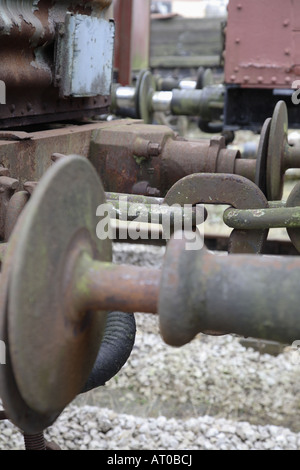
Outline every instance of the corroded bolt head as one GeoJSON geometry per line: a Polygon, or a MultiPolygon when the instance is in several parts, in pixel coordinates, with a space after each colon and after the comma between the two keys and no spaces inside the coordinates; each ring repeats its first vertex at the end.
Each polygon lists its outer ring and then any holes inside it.
{"type": "Polygon", "coordinates": [[[153,143],[151,141],[148,145],[148,149],[147,150],[148,156],[157,156],[161,153],[162,149],[161,145],[157,143],[153,143]]]}
{"type": "Polygon", "coordinates": [[[147,196],[158,197],[160,196],[160,191],[156,188],[150,187],[150,185],[147,189],[147,196]]]}

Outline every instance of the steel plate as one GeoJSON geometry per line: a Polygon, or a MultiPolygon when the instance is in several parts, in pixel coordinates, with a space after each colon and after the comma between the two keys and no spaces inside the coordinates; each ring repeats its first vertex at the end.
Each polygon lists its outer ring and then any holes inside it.
{"type": "Polygon", "coordinates": [[[72,279],[72,261],[79,253],[88,251],[96,259],[103,261],[111,261],[111,240],[99,241],[96,235],[96,212],[98,205],[106,201],[102,185],[92,165],[82,157],[72,156],[60,160],[44,175],[24,211],[23,224],[18,233],[14,232],[15,249],[13,254],[8,299],[8,334],[12,364],[18,389],[27,406],[38,414],[47,415],[59,414],[81,391],[88,378],[98,353],[106,321],[106,312],[95,313],[86,311],[79,315],[67,308],[66,299],[70,286],[65,279],[72,279]]]}
{"type": "Polygon", "coordinates": [[[262,128],[259,144],[257,155],[256,164],[256,169],[255,184],[260,188],[263,193],[267,196],[267,168],[268,148],[270,132],[272,119],[270,118],[265,121],[265,122],[262,128]]]}
{"type": "Polygon", "coordinates": [[[272,119],[268,149],[267,168],[267,200],[272,201],[281,200],[283,191],[283,180],[282,176],[283,170],[283,165],[284,151],[287,144],[288,122],[288,116],[286,104],[282,101],[279,101],[275,108],[272,119]]]}

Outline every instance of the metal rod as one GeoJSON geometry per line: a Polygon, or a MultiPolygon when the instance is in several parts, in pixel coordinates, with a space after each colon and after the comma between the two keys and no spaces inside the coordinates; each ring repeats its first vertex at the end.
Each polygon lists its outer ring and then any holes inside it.
{"type": "Polygon", "coordinates": [[[119,310],[130,313],[138,311],[146,313],[157,313],[157,309],[161,272],[157,269],[153,269],[134,266],[125,266],[93,261],[89,258],[86,255],[82,261],[82,270],[83,274],[74,282],[73,301],[79,311],[96,310],[109,310],[107,311],[119,310]]]}
{"type": "Polygon", "coordinates": [[[299,305],[300,301],[299,284],[300,261],[298,257],[280,256],[282,257],[245,255],[213,255],[205,249],[196,252],[184,250],[185,241],[173,240],[168,245],[162,276],[159,304],[160,327],[164,340],[174,346],[180,346],[189,342],[200,332],[214,331],[226,334],[234,334],[276,341],[287,344],[300,339],[300,324],[299,305]]]}
{"type": "Polygon", "coordinates": [[[285,148],[284,157],[284,167],[286,170],[291,169],[296,169],[300,168],[300,149],[299,145],[295,146],[291,146],[287,144],[285,148]]]}
{"type": "Polygon", "coordinates": [[[230,209],[226,210],[223,217],[225,224],[232,228],[242,230],[249,230],[279,228],[293,228],[300,227],[300,207],[280,207],[278,208],[270,208],[264,209],[246,210],[230,209]]]}
{"type": "Polygon", "coordinates": [[[157,205],[159,204],[148,204],[131,202],[127,203],[124,198],[120,201],[112,200],[107,200],[107,203],[112,205],[112,212],[111,217],[120,220],[128,222],[137,220],[139,222],[155,224],[163,224],[165,220],[169,225],[171,229],[176,225],[178,229],[181,229],[185,223],[190,223],[190,228],[195,227],[196,224],[204,223],[205,215],[204,207],[192,207],[192,206],[184,208],[179,206],[169,206],[166,204],[157,205]]]}
{"type": "Polygon", "coordinates": [[[32,435],[28,434],[24,434],[24,438],[25,446],[26,450],[31,450],[42,451],[46,450],[46,442],[44,438],[44,434],[42,433],[43,432],[32,435]]]}
{"type": "Polygon", "coordinates": [[[135,88],[127,86],[128,87],[118,87],[116,90],[116,103],[118,108],[134,108],[135,106],[135,98],[136,92],[135,88]]]}

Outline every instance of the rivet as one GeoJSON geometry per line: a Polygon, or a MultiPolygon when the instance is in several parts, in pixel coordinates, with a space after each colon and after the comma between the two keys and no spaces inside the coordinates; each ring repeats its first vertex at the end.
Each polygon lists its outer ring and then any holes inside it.
{"type": "Polygon", "coordinates": [[[290,83],[291,82],[291,78],[290,77],[286,77],[285,80],[286,83],[290,83]]]}
{"type": "Polygon", "coordinates": [[[237,6],[237,9],[240,10],[242,9],[242,4],[239,3],[237,6]]]}
{"type": "Polygon", "coordinates": [[[286,48],[284,52],[285,52],[285,55],[290,55],[291,52],[290,49],[286,48]]]}
{"type": "Polygon", "coordinates": [[[277,81],[277,77],[273,76],[271,79],[272,84],[273,83],[276,83],[277,81]]]}
{"type": "Polygon", "coordinates": [[[231,81],[235,81],[236,80],[236,76],[235,75],[231,75],[231,78],[230,76],[231,81]]]}
{"type": "Polygon", "coordinates": [[[239,67],[235,67],[234,70],[234,72],[238,73],[239,71],[239,67]]]}
{"type": "Polygon", "coordinates": [[[283,23],[284,28],[285,27],[289,26],[290,22],[290,20],[289,19],[285,19],[283,23]]]}
{"type": "Polygon", "coordinates": [[[240,38],[236,38],[235,41],[236,44],[240,44],[241,41],[240,38]]]}
{"type": "Polygon", "coordinates": [[[262,76],[259,76],[257,79],[258,83],[263,83],[264,79],[262,76]]]}
{"type": "Polygon", "coordinates": [[[10,109],[10,112],[13,113],[15,112],[16,106],[13,104],[12,104],[9,109],[10,109]]]}
{"type": "Polygon", "coordinates": [[[248,76],[244,76],[243,80],[244,80],[245,83],[248,83],[250,81],[250,77],[248,76]]]}

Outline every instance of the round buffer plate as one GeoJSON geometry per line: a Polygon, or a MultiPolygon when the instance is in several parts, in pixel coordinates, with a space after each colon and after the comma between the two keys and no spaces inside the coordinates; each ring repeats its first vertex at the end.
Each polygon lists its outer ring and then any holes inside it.
{"type": "Polygon", "coordinates": [[[286,102],[281,101],[277,103],[274,111],[271,124],[268,148],[267,167],[267,200],[272,201],[281,200],[283,191],[283,180],[282,176],[284,152],[287,144],[288,122],[288,116],[286,102]]]}
{"type": "MultiPolygon", "coordinates": [[[[13,258],[17,237],[13,237],[6,251],[5,256],[6,261],[1,271],[0,308],[0,338],[5,344],[5,364],[0,364],[0,396],[7,415],[11,421],[23,431],[29,434],[35,434],[40,432],[52,424],[57,418],[60,413],[51,413],[41,414],[34,411],[26,404],[18,389],[15,378],[12,366],[8,336],[8,315],[7,306],[8,296],[7,296],[13,258]]],[[[22,216],[20,216],[18,223],[15,229],[16,233],[20,232],[22,225],[22,216]]]]}
{"type": "MultiPolygon", "coordinates": [[[[288,198],[286,203],[286,207],[299,207],[300,205],[300,183],[297,183],[291,192],[288,198]]],[[[300,229],[298,228],[288,228],[287,231],[290,238],[293,244],[299,253],[300,253],[300,229]]]]}
{"type": "Polygon", "coordinates": [[[257,155],[256,164],[256,169],[255,184],[260,188],[263,193],[267,196],[267,168],[268,148],[270,132],[272,120],[273,119],[269,118],[265,122],[262,128],[260,138],[257,155]]]}
{"type": "Polygon", "coordinates": [[[151,124],[153,120],[153,113],[151,107],[151,103],[150,99],[156,88],[155,81],[151,72],[147,71],[142,71],[139,77],[137,87],[137,91],[136,95],[137,101],[138,117],[143,120],[145,124],[151,124]]]}
{"type": "Polygon", "coordinates": [[[64,158],[55,163],[40,181],[22,215],[22,224],[17,231],[13,232],[12,239],[15,249],[7,261],[10,266],[10,276],[7,295],[8,337],[11,361],[17,388],[27,406],[36,413],[43,416],[57,416],[82,390],[91,371],[98,353],[106,321],[106,312],[83,312],[79,315],[70,312],[70,304],[66,302],[72,279],[73,259],[77,260],[81,253],[89,253],[94,259],[107,262],[111,260],[111,242],[107,239],[100,241],[96,234],[96,227],[100,219],[96,217],[97,207],[105,202],[105,194],[101,183],[93,167],[85,158],[73,156],[64,158]]]}

